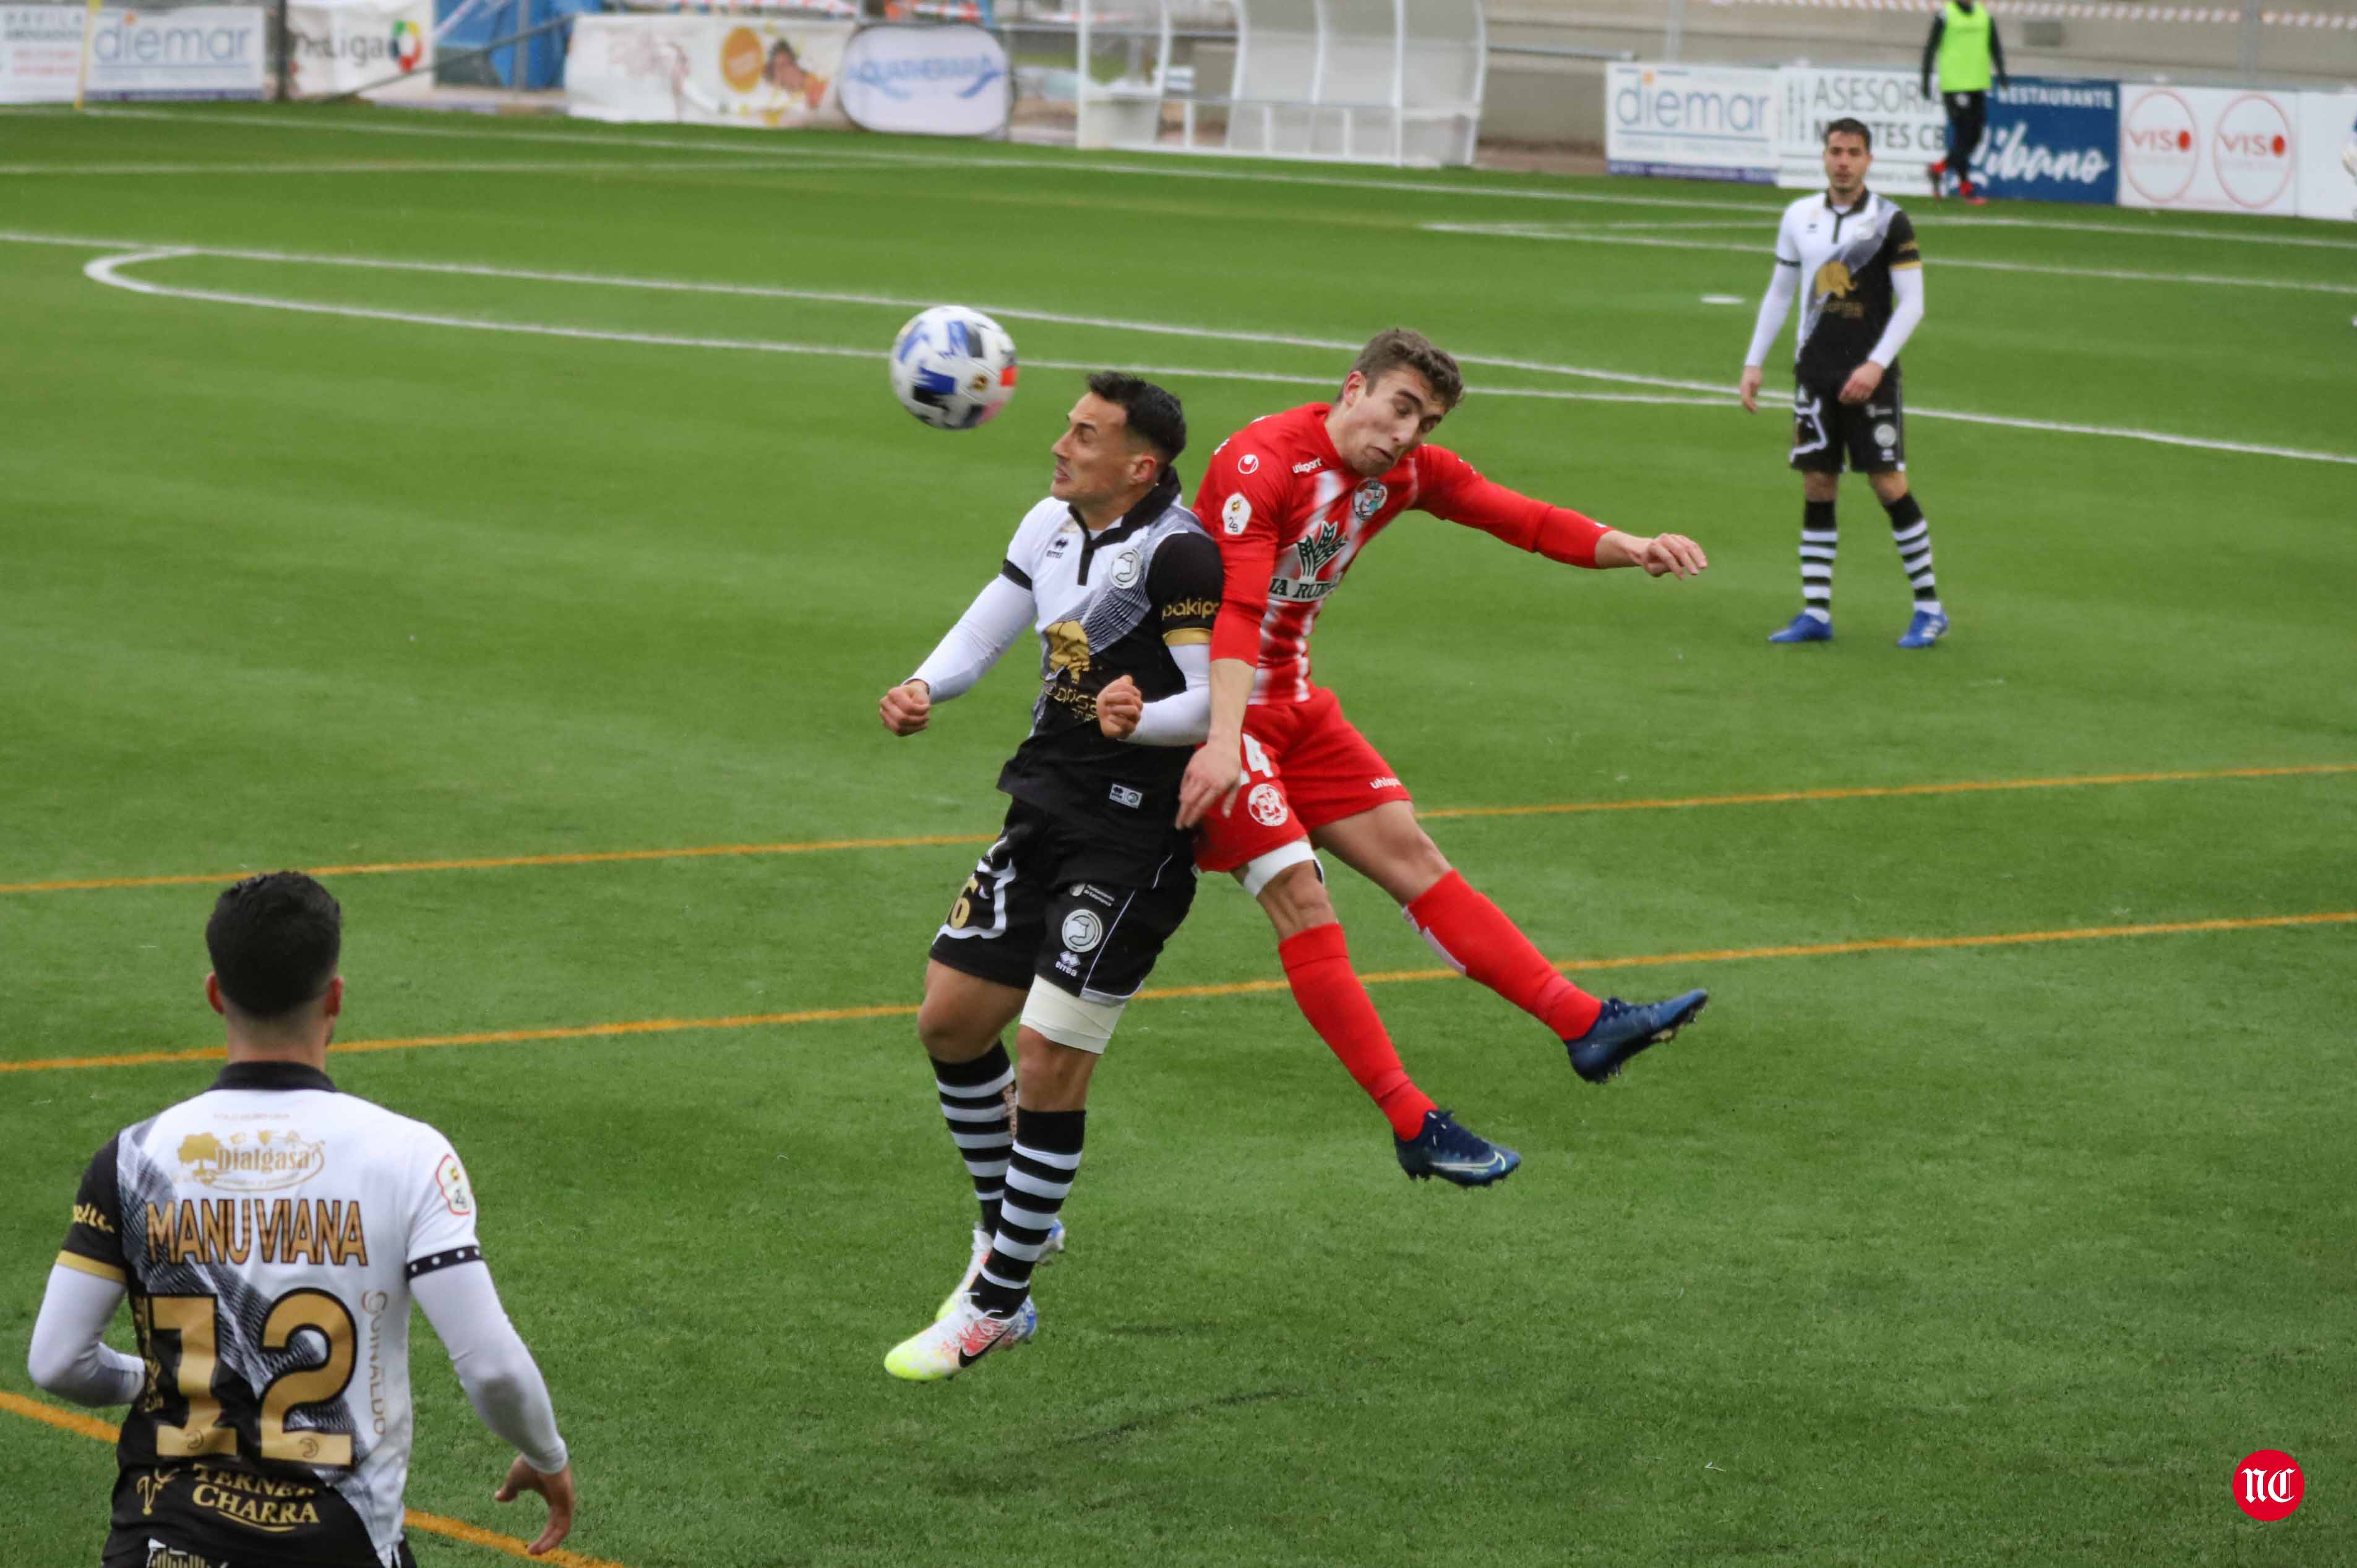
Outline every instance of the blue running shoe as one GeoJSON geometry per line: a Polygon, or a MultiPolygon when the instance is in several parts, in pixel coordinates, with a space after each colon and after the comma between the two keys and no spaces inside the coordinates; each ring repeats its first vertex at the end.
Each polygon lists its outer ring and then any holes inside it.
{"type": "Polygon", "coordinates": [[[1437,1176],[1464,1187],[1483,1187],[1503,1179],[1518,1167],[1521,1158],[1515,1151],[1494,1144],[1456,1123],[1448,1110],[1427,1111],[1421,1131],[1414,1140],[1394,1139],[1399,1165],[1413,1180],[1437,1176]]]}
{"type": "Polygon", "coordinates": [[[1605,1000],[1598,1017],[1584,1036],[1565,1041],[1573,1068],[1586,1081],[1601,1084],[1617,1074],[1628,1060],[1652,1045],[1667,1041],[1700,1015],[1709,997],[1706,990],[1694,990],[1663,1002],[1632,1006],[1617,997],[1605,1000]]]}
{"type": "Polygon", "coordinates": [[[1789,624],[1770,635],[1768,640],[1772,644],[1791,644],[1831,640],[1834,634],[1829,620],[1821,619],[1804,610],[1794,617],[1789,624]]]}
{"type": "Polygon", "coordinates": [[[1949,618],[1943,614],[1919,610],[1913,614],[1906,632],[1897,639],[1896,646],[1902,649],[1917,649],[1932,647],[1948,632],[1950,625],[1949,618]]]}

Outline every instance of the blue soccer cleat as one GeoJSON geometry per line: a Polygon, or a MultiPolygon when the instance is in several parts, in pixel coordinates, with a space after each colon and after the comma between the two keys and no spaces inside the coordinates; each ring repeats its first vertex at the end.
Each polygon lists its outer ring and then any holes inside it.
{"type": "Polygon", "coordinates": [[[1597,1019],[1586,1034],[1566,1041],[1572,1067],[1587,1082],[1599,1084],[1615,1076],[1628,1060],[1652,1045],[1667,1041],[1700,1015],[1708,999],[1708,992],[1697,989],[1662,1002],[1634,1006],[1616,997],[1606,1000],[1597,1019]]]}
{"type": "Polygon", "coordinates": [[[1834,635],[1830,621],[1817,618],[1804,610],[1794,617],[1788,625],[1770,634],[1768,640],[1772,644],[1792,644],[1831,640],[1834,635]]]}
{"type": "Polygon", "coordinates": [[[1896,646],[1902,649],[1919,649],[1932,647],[1948,632],[1951,624],[1944,614],[1920,610],[1915,612],[1906,631],[1897,639],[1896,646]]]}
{"type": "Polygon", "coordinates": [[[1521,1158],[1515,1151],[1494,1144],[1456,1123],[1448,1110],[1427,1111],[1418,1135],[1413,1140],[1394,1139],[1400,1167],[1413,1179],[1441,1178],[1465,1187],[1483,1187],[1503,1179],[1518,1167],[1521,1158]]]}

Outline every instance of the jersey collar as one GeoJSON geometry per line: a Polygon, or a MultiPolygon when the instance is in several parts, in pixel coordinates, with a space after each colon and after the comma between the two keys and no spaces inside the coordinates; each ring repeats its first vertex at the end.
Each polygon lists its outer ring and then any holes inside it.
{"type": "Polygon", "coordinates": [[[228,1064],[210,1087],[215,1090],[310,1090],[335,1092],[335,1086],[326,1072],[296,1062],[253,1061],[228,1064]]]}
{"type": "Polygon", "coordinates": [[[1078,568],[1078,580],[1087,582],[1089,564],[1096,550],[1122,540],[1154,521],[1176,503],[1182,485],[1175,470],[1166,467],[1150,490],[1118,521],[1098,532],[1091,533],[1076,509],[1071,511],[1071,520],[1082,528],[1083,541],[1078,568]]]}
{"type": "Polygon", "coordinates": [[[1857,199],[1853,204],[1846,208],[1835,206],[1830,192],[1825,193],[1823,199],[1825,209],[1838,216],[1845,217],[1857,215],[1867,209],[1874,198],[1874,194],[1869,188],[1862,186],[1857,199]]]}

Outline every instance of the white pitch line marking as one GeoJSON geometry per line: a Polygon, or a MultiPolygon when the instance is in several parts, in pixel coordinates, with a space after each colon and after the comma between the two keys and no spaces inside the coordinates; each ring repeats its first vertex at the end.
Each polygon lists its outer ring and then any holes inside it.
{"type": "MultiPolygon", "coordinates": [[[[845,357],[869,356],[871,349],[554,327],[179,288],[121,276],[118,269],[140,262],[196,256],[579,283],[668,292],[713,293],[888,306],[895,310],[920,306],[928,301],[744,285],[550,273],[457,263],[415,263],[168,245],[146,242],[91,242],[0,231],[0,243],[19,239],[85,249],[116,249],[129,252],[91,262],[83,270],[93,281],[146,295],[306,313],[586,340],[845,357]]],[[[2357,467],[2357,456],[2179,435],[2167,433],[1919,407],[1916,415],[2002,427],[2126,439],[2180,447],[2357,467]]],[[[1732,404],[1732,392],[1714,382],[1652,377],[1488,356],[1458,355],[1464,363],[1608,381],[1697,395],[1684,399],[1548,389],[1484,388],[1489,395],[1566,401],[1732,404]]],[[[985,305],[990,314],[1025,319],[1254,344],[1280,343],[1353,353],[1357,343],[1027,311],[1021,307],[985,305]]],[[[1140,366],[1139,373],[1329,386],[1334,378],[1236,370],[1140,366]]],[[[1102,364],[1074,361],[1029,360],[1046,369],[1092,370],[1102,364]]]]}
{"type": "MultiPolygon", "coordinates": [[[[2357,295],[2357,285],[2198,274],[2166,274],[2107,268],[2089,268],[1956,257],[1943,254],[1931,260],[1934,268],[1955,268],[2107,281],[2126,281],[2357,295]]],[[[1659,238],[1632,233],[1560,225],[1427,221],[1418,226],[1426,231],[1558,242],[1612,244],[1753,255],[1766,252],[1763,245],[1659,238]]]]}
{"type": "MultiPolygon", "coordinates": [[[[969,156],[842,147],[820,155],[864,163],[932,168],[987,167],[1124,175],[1626,206],[1749,214],[1763,222],[1774,220],[1789,192],[1759,202],[1652,197],[1448,183],[1440,181],[1327,176],[1192,166],[1173,161],[1122,162],[996,156],[969,156]]],[[[716,141],[461,125],[395,124],[354,119],[331,123],[302,117],[111,107],[85,112],[86,116],[257,126],[285,134],[317,132],[691,150],[756,158],[786,156],[770,148],[731,144],[745,133],[719,129],[716,141]]],[[[1972,226],[2067,229],[2141,237],[2151,235],[2216,240],[2243,244],[2343,248],[2345,242],[2305,236],[2180,229],[2158,231],[2129,221],[2117,224],[2029,216],[1945,218],[1920,215],[1918,220],[1962,229],[1972,226]]]]}
{"type": "Polygon", "coordinates": [[[0,165],[0,177],[123,177],[283,176],[430,173],[522,173],[526,174],[688,171],[792,173],[812,170],[838,172],[865,166],[841,160],[780,158],[774,164],[756,164],[707,157],[696,159],[556,159],[524,161],[488,160],[330,160],[264,163],[134,163],[18,164],[0,165]]]}

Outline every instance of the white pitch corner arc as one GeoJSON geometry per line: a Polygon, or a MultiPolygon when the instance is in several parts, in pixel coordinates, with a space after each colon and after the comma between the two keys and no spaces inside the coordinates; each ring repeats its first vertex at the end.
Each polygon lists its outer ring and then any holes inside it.
{"type": "MultiPolygon", "coordinates": [[[[926,302],[866,295],[599,274],[572,274],[473,264],[230,250],[212,247],[84,241],[0,231],[0,241],[120,250],[88,263],[82,271],[92,282],[140,295],[305,314],[585,341],[837,358],[870,358],[874,348],[563,327],[190,288],[125,276],[124,269],[195,257],[521,279],[668,292],[710,293],[921,308],[926,302]]],[[[1731,392],[1714,383],[1467,353],[1458,357],[1465,364],[1644,387],[1644,392],[1609,392],[1558,388],[1475,387],[1482,395],[1558,401],[1723,407],[1735,402],[1731,392]]],[[[2313,451],[2141,430],[1919,407],[1915,417],[2049,433],[2085,435],[2248,456],[2357,467],[2357,455],[2313,451]]],[[[1341,341],[1180,327],[1175,324],[1071,316],[997,305],[982,305],[992,316],[1125,331],[1351,352],[1358,346],[1341,341]]],[[[1308,375],[1226,368],[1133,366],[1141,374],[1297,385],[1330,385],[1331,371],[1308,375]]],[[[1026,359],[1039,369],[1088,371],[1099,363],[1026,359]]]]}

